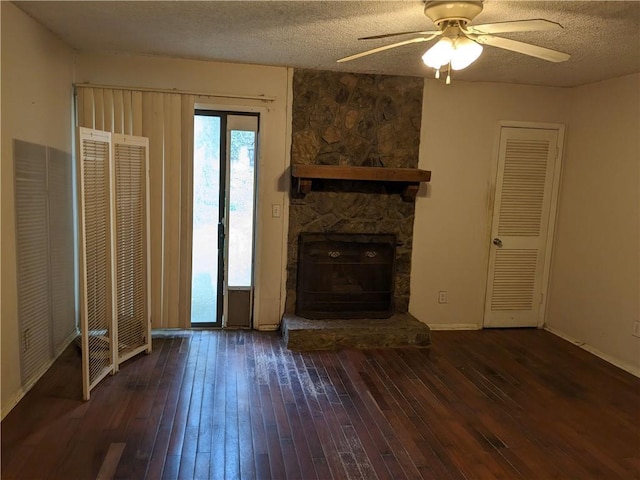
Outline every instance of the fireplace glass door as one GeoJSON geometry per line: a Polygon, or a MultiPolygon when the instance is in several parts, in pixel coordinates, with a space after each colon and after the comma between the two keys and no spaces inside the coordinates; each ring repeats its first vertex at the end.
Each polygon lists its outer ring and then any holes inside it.
{"type": "Polygon", "coordinates": [[[296,313],[300,316],[313,319],[336,318],[388,318],[394,313],[393,303],[395,268],[395,236],[390,234],[333,234],[303,233],[299,236],[296,313]]]}

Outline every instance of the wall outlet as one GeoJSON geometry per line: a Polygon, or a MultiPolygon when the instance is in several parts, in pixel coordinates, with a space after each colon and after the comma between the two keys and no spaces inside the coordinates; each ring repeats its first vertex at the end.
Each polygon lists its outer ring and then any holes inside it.
{"type": "Polygon", "coordinates": [[[438,298],[438,303],[442,304],[446,304],[447,302],[447,291],[439,291],[438,298]]]}
{"type": "Polygon", "coordinates": [[[638,337],[640,338],[640,323],[639,321],[635,321],[633,324],[632,333],[633,336],[638,337]]]}

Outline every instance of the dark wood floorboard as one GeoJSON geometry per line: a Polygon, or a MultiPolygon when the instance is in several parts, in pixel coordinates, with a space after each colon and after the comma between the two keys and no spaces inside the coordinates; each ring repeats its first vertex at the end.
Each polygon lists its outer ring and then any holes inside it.
{"type": "Polygon", "coordinates": [[[93,391],[90,402],[82,402],[80,355],[71,345],[37,384],[2,422],[1,460],[2,480],[94,480],[102,469],[113,473],[113,479],[302,479],[306,480],[347,479],[640,479],[640,380],[547,332],[527,329],[462,332],[434,332],[431,351],[411,348],[304,353],[286,351],[278,334],[242,331],[193,331],[156,334],[152,353],[128,360],[117,375],[108,377],[93,391]]]}

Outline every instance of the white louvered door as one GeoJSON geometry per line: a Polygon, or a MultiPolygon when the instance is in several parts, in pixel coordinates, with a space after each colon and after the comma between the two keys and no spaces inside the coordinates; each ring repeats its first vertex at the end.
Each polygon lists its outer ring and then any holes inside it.
{"type": "Polygon", "coordinates": [[[500,145],[491,238],[484,323],[484,327],[535,327],[539,325],[540,309],[543,297],[545,256],[557,158],[559,149],[558,142],[559,134],[557,129],[512,128],[502,127],[500,137],[500,145]]]}
{"type": "Polygon", "coordinates": [[[113,133],[115,187],[116,277],[118,360],[118,365],[142,351],[151,352],[150,296],[149,251],[148,154],[148,138],[113,133]]]}
{"type": "Polygon", "coordinates": [[[111,192],[111,133],[80,127],[78,136],[79,148],[79,172],[80,190],[79,201],[81,264],[80,282],[81,288],[81,317],[83,380],[83,397],[89,399],[91,389],[108,374],[115,372],[116,356],[116,341],[114,323],[115,300],[113,288],[114,283],[114,274],[112,266],[112,253],[114,249],[114,239],[112,233],[112,220],[114,216],[111,192]]]}

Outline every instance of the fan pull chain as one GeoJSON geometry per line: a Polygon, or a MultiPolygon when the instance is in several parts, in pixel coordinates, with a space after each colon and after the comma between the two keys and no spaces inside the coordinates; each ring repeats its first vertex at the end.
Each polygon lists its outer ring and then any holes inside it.
{"type": "Polygon", "coordinates": [[[447,74],[446,80],[445,82],[448,86],[451,82],[451,70],[452,70],[451,66],[451,62],[449,62],[449,68],[447,74]]]}
{"type": "Polygon", "coordinates": [[[440,69],[438,69],[440,68],[436,69],[435,74],[435,78],[438,79],[440,78],[440,69]]]}

